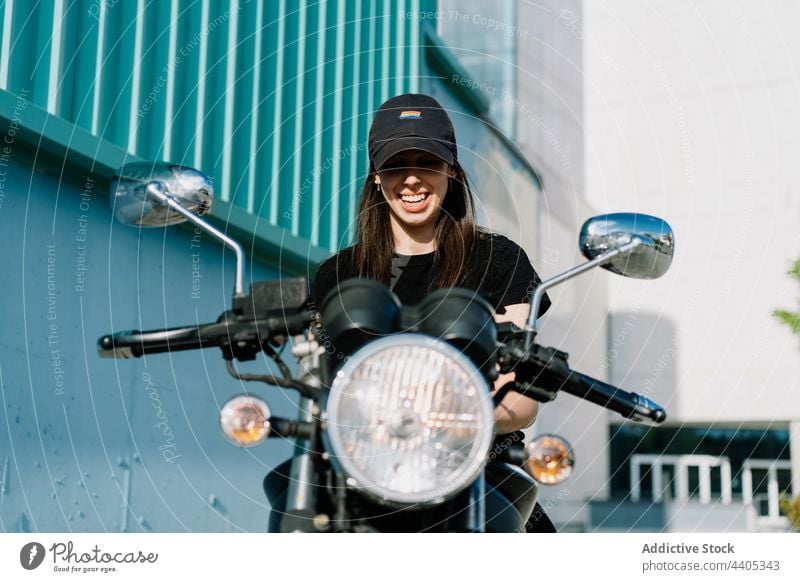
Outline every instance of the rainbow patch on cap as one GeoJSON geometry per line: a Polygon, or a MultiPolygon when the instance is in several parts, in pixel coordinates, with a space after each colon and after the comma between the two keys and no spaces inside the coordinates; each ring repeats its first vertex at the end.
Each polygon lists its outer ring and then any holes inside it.
{"type": "Polygon", "coordinates": [[[402,111],[399,116],[399,119],[418,119],[422,116],[420,111],[415,111],[411,110],[409,111],[402,111]]]}

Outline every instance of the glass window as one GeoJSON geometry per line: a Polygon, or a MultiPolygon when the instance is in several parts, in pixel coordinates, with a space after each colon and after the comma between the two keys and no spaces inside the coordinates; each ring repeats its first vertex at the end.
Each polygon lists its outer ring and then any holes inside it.
{"type": "Polygon", "coordinates": [[[516,97],[515,75],[516,43],[519,32],[516,22],[515,2],[488,3],[483,0],[439,0],[438,33],[473,79],[485,86],[484,92],[491,102],[489,115],[501,131],[513,139],[515,119],[513,103],[516,97]]]}
{"type": "MultiPolygon", "coordinates": [[[[740,496],[742,492],[742,469],[744,461],[750,459],[773,460],[786,460],[790,458],[788,429],[744,429],[709,427],[673,427],[651,428],[627,425],[611,425],[610,431],[611,495],[615,498],[627,497],[630,490],[630,456],[637,454],[692,455],[707,455],[729,458],[731,465],[731,486],[734,495],[740,496]]],[[[643,468],[641,490],[644,499],[651,490],[650,467],[643,468]]],[[[699,480],[696,472],[689,470],[689,496],[696,496],[699,480]]],[[[712,469],[712,494],[719,494],[719,469],[712,469]]],[[[753,470],[753,481],[754,491],[759,492],[765,485],[761,483],[760,474],[753,470]]],[[[675,495],[674,479],[665,478],[665,494],[675,495]]],[[[779,470],[779,482],[783,476],[779,470]]]]}

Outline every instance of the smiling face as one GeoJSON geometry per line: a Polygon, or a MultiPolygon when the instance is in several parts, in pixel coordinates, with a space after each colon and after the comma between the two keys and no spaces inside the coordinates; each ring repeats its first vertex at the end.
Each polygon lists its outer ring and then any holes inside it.
{"type": "Polygon", "coordinates": [[[447,192],[449,178],[455,176],[453,169],[443,160],[427,152],[420,150],[407,150],[399,153],[389,159],[376,174],[374,180],[380,187],[390,207],[390,218],[396,239],[398,234],[398,228],[409,234],[413,233],[417,234],[430,231],[431,236],[447,192]]]}

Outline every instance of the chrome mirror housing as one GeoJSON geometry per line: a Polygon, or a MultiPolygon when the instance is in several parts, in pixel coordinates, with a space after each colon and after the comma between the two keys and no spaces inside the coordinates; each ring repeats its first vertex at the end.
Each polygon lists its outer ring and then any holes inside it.
{"type": "Polygon", "coordinates": [[[579,236],[579,248],[588,261],[541,283],[534,290],[530,298],[531,308],[526,325],[525,348],[530,349],[538,329],[537,315],[545,292],[549,289],[598,266],[628,277],[643,279],[654,279],[664,274],[671,264],[674,251],[674,238],[672,229],[666,221],[653,216],[635,213],[616,213],[593,217],[584,223],[579,236]]]}
{"type": "Polygon", "coordinates": [[[124,165],[112,182],[111,195],[115,218],[125,225],[148,227],[162,227],[181,223],[189,220],[187,216],[176,209],[176,204],[195,216],[203,216],[210,210],[213,200],[213,184],[211,178],[198,170],[188,167],[160,162],[136,162],[124,165]]]}
{"type": "Polygon", "coordinates": [[[616,213],[593,217],[585,222],[580,232],[579,247],[582,254],[590,260],[594,260],[610,252],[621,248],[638,239],[640,243],[627,252],[617,254],[599,266],[612,272],[628,277],[642,279],[654,279],[663,275],[670,267],[674,251],[674,238],[672,229],[666,221],[650,215],[634,213],[616,213]]]}
{"type": "Polygon", "coordinates": [[[202,218],[211,208],[213,197],[212,179],[198,170],[189,167],[159,162],[137,162],[124,165],[112,181],[111,196],[115,217],[123,224],[142,227],[162,227],[189,221],[234,251],[236,257],[234,289],[234,297],[244,296],[244,252],[240,244],[202,218]]]}

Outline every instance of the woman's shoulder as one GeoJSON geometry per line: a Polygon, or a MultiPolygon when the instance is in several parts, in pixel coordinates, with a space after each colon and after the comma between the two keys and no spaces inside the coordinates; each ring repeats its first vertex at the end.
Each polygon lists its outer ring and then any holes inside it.
{"type": "Polygon", "coordinates": [[[526,256],[524,249],[514,241],[501,234],[485,230],[480,230],[478,237],[478,246],[477,253],[479,258],[485,261],[497,264],[505,262],[511,258],[516,259],[521,256],[526,256]]]}
{"type": "Polygon", "coordinates": [[[319,304],[326,294],[342,280],[355,276],[356,271],[354,259],[354,247],[347,247],[322,261],[317,268],[314,273],[310,287],[311,296],[315,303],[319,304]]]}
{"type": "Polygon", "coordinates": [[[503,234],[482,228],[478,232],[478,240],[480,245],[494,245],[500,247],[520,247],[515,242],[503,234]]]}
{"type": "MultiPolygon", "coordinates": [[[[478,262],[476,272],[481,278],[481,287],[489,295],[490,301],[498,308],[519,303],[527,302],[531,292],[541,281],[524,249],[518,244],[504,235],[487,231],[479,231],[477,258],[478,262]]],[[[539,314],[543,314],[551,304],[549,298],[545,295],[542,302],[539,314]]]]}
{"type": "Polygon", "coordinates": [[[326,275],[332,273],[337,273],[341,274],[355,270],[354,251],[354,247],[351,246],[341,250],[321,262],[317,268],[315,276],[318,277],[322,275],[326,275]]]}

